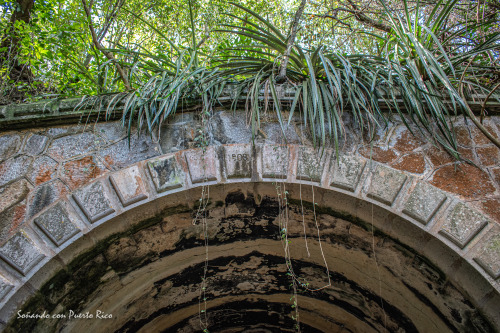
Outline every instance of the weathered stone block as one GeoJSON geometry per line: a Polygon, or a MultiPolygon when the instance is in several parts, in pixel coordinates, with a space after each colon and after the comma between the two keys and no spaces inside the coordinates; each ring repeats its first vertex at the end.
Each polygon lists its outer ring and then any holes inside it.
{"type": "Polygon", "coordinates": [[[30,170],[27,174],[27,177],[36,185],[46,182],[56,177],[57,168],[59,163],[47,156],[40,156],[35,159],[30,170]]]}
{"type": "Polygon", "coordinates": [[[144,186],[139,170],[138,166],[133,166],[133,167],[120,171],[110,176],[110,181],[124,207],[134,203],[147,198],[147,193],[144,186]]]}
{"type": "Polygon", "coordinates": [[[446,221],[439,232],[449,239],[461,248],[464,248],[479,232],[483,228],[487,225],[488,221],[484,216],[462,203],[458,203],[447,216],[446,221]]]}
{"type": "Polygon", "coordinates": [[[310,148],[300,147],[299,151],[297,171],[297,179],[302,180],[307,180],[316,182],[320,182],[323,171],[324,166],[326,157],[326,151],[318,149],[314,149],[310,148]]]}
{"type": "Polygon", "coordinates": [[[84,213],[91,222],[95,222],[100,219],[111,214],[115,211],[111,206],[110,202],[105,193],[104,188],[101,182],[98,181],[77,191],[73,195],[73,197],[84,213]]]}
{"type": "Polygon", "coordinates": [[[9,158],[10,157],[14,154],[15,154],[18,148],[21,143],[21,137],[18,135],[13,134],[11,135],[6,135],[0,136],[0,162],[9,158]]]}
{"type": "Polygon", "coordinates": [[[289,150],[287,146],[277,145],[264,145],[262,153],[262,157],[263,177],[268,178],[277,178],[282,179],[287,178],[288,169],[289,165],[289,150]]]}
{"type": "Polygon", "coordinates": [[[209,125],[212,130],[213,139],[220,144],[243,143],[251,142],[252,138],[251,130],[246,125],[245,117],[238,116],[230,112],[221,111],[215,114],[211,120],[209,125]]]}
{"type": "Polygon", "coordinates": [[[7,183],[11,181],[21,177],[25,175],[27,170],[30,166],[32,162],[32,158],[25,156],[18,156],[8,160],[0,164],[0,187],[7,183]]]}
{"type": "Polygon", "coordinates": [[[47,236],[56,246],[60,246],[69,239],[73,236],[79,232],[79,229],[72,223],[65,210],[60,203],[58,203],[43,213],[33,221],[47,236]]]}
{"type": "Polygon", "coordinates": [[[78,155],[85,154],[89,153],[96,149],[96,144],[99,139],[92,133],[85,132],[79,134],[67,136],[60,138],[54,140],[50,145],[47,151],[47,154],[56,159],[61,160],[65,160],[74,157],[78,155]]]}
{"type": "Polygon", "coordinates": [[[34,244],[32,240],[27,236],[25,232],[22,230],[18,232],[3,245],[0,249],[0,257],[11,266],[25,276],[26,276],[29,271],[45,257],[34,244]]]}
{"type": "Polygon", "coordinates": [[[497,232],[490,236],[487,241],[481,244],[481,249],[478,255],[474,259],[483,269],[495,279],[500,278],[500,233],[497,227],[497,232]]]}
{"type": "Polygon", "coordinates": [[[108,171],[101,161],[94,156],[90,155],[92,156],[87,156],[74,160],[69,161],[64,163],[62,169],[62,178],[71,188],[75,189],[79,187],[89,183],[93,180],[99,177],[108,171]]]}
{"type": "Polygon", "coordinates": [[[330,185],[341,188],[351,191],[355,190],[365,166],[366,162],[362,159],[358,157],[351,156],[345,155],[341,155],[337,160],[335,156],[332,157],[331,161],[333,172],[332,171],[333,176],[330,185]]]}
{"type": "Polygon", "coordinates": [[[26,142],[26,143],[23,149],[23,153],[34,156],[39,154],[44,150],[46,146],[48,141],[48,137],[41,135],[33,134],[35,135],[30,136],[26,142]]]}
{"type": "Polygon", "coordinates": [[[447,198],[443,192],[435,187],[423,182],[418,182],[415,188],[406,202],[403,211],[406,214],[425,224],[427,224],[447,198]]]}
{"type": "Polygon", "coordinates": [[[192,183],[198,183],[208,181],[217,180],[217,168],[216,163],[217,157],[213,147],[208,147],[204,154],[202,150],[203,149],[199,149],[191,151],[187,151],[185,154],[192,183]]]}
{"type": "Polygon", "coordinates": [[[381,165],[378,165],[373,175],[368,191],[368,196],[373,198],[376,200],[388,205],[392,205],[400,191],[406,180],[407,176],[403,173],[393,169],[391,169],[381,165]]]}
{"type": "Polygon", "coordinates": [[[21,179],[5,187],[0,189],[0,212],[1,212],[25,199],[28,194],[30,190],[30,185],[25,179],[21,179]]]}
{"type": "Polygon", "coordinates": [[[13,287],[13,286],[2,279],[0,279],[0,303],[7,294],[13,287]]]}
{"type": "Polygon", "coordinates": [[[56,201],[62,196],[68,192],[68,188],[58,179],[48,182],[36,188],[32,195],[30,196],[29,205],[29,217],[32,217],[41,211],[46,207],[56,201]]]}
{"type": "Polygon", "coordinates": [[[174,155],[169,157],[161,158],[148,162],[148,168],[156,188],[156,191],[159,193],[177,188],[184,186],[184,180],[185,176],[184,173],[178,164],[174,155]]]}
{"type": "Polygon", "coordinates": [[[224,147],[225,155],[225,161],[227,176],[229,178],[251,178],[252,174],[252,153],[250,145],[241,145],[235,146],[229,145],[224,147]]]}
{"type": "Polygon", "coordinates": [[[139,136],[136,134],[131,136],[129,146],[129,140],[126,138],[106,148],[99,151],[98,154],[104,161],[108,167],[114,170],[120,169],[135,163],[141,161],[160,155],[160,153],[158,145],[153,143],[150,137],[143,133],[139,136]]]}

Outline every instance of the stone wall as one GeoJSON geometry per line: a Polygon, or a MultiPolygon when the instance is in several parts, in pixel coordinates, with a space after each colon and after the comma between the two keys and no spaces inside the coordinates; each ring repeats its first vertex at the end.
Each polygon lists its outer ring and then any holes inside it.
{"type": "MultiPolygon", "coordinates": [[[[461,153],[475,164],[456,163],[444,152],[424,141],[416,131],[414,136],[395,118],[386,129],[377,131],[371,141],[360,135],[359,129],[352,125],[347,126],[346,135],[340,144],[340,155],[330,148],[323,152],[312,149],[312,139],[299,121],[286,128],[286,141],[279,125],[270,116],[257,137],[253,139],[243,112],[233,113],[218,109],[208,123],[209,148],[204,162],[200,163],[201,150],[191,150],[197,147],[202,124],[193,113],[180,113],[163,128],[159,140],[134,132],[129,141],[125,131],[119,122],[100,122],[96,124],[72,125],[5,132],[0,135],[0,296],[0,305],[21,292],[25,283],[32,280],[37,269],[52,262],[50,258],[95,227],[145,202],[151,202],[166,194],[179,192],[205,184],[229,184],[242,181],[252,183],[269,182],[281,179],[291,183],[301,183],[318,186],[374,204],[414,224],[434,239],[438,239],[474,268],[490,284],[488,297],[482,289],[478,300],[486,304],[498,299],[500,268],[500,250],[497,244],[500,233],[500,151],[489,143],[476,129],[458,120],[456,124],[461,153]],[[61,221],[65,227],[54,224],[54,220],[61,221]]],[[[500,137],[500,117],[490,117],[484,123],[495,136],[500,137]]],[[[439,261],[440,254],[422,248],[433,259],[439,261]]],[[[412,235],[399,234],[393,235],[411,242],[412,235]]],[[[353,123],[346,114],[346,124],[353,123]]],[[[20,299],[25,300],[27,296],[21,293],[20,299]]]]}

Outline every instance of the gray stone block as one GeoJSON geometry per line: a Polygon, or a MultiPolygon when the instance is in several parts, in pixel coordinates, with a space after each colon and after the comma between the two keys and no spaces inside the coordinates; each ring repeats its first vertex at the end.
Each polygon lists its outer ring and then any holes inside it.
{"type": "Polygon", "coordinates": [[[133,167],[120,171],[110,176],[110,181],[121,202],[124,207],[129,205],[147,198],[148,197],[140,174],[138,166],[133,166],[133,167]]]}
{"type": "Polygon", "coordinates": [[[73,236],[79,232],[79,230],[71,221],[66,212],[60,202],[43,213],[33,221],[47,236],[56,246],[60,246],[69,239],[73,236]]]}
{"type": "Polygon", "coordinates": [[[404,206],[403,212],[408,215],[425,224],[427,224],[433,216],[445,201],[447,197],[441,190],[433,186],[423,182],[418,182],[404,206]]]}
{"type": "Polygon", "coordinates": [[[372,177],[369,189],[368,190],[368,196],[376,200],[388,205],[392,205],[400,191],[406,180],[407,176],[403,173],[399,171],[392,169],[386,167],[381,165],[377,165],[377,167],[372,177]]]}
{"type": "Polygon", "coordinates": [[[0,164],[0,186],[2,186],[13,180],[17,179],[25,175],[32,162],[33,159],[30,157],[22,155],[8,160],[0,164]]]}
{"type": "Polygon", "coordinates": [[[287,146],[277,145],[264,145],[262,153],[262,159],[263,177],[268,178],[274,178],[283,179],[287,178],[288,169],[289,165],[289,150],[287,146]]]}
{"type": "Polygon", "coordinates": [[[98,181],[75,192],[73,196],[75,200],[89,220],[89,221],[94,222],[102,218],[111,214],[115,211],[111,206],[110,202],[105,193],[104,188],[100,181],[98,181]]]}
{"type": "Polygon", "coordinates": [[[21,143],[21,138],[20,136],[15,134],[10,134],[12,135],[6,135],[0,136],[0,162],[7,159],[16,153],[17,150],[21,143]]]}
{"type": "Polygon", "coordinates": [[[341,155],[338,160],[338,162],[334,155],[331,160],[332,167],[333,171],[333,176],[330,185],[341,188],[351,191],[355,190],[365,166],[366,162],[362,159],[358,157],[351,156],[345,155],[341,155]]]}
{"type": "Polygon", "coordinates": [[[48,149],[47,152],[48,155],[58,160],[64,160],[83,154],[88,154],[96,149],[96,142],[100,139],[92,133],[85,132],[74,135],[71,135],[60,138],[53,140],[48,149]]]}
{"type": "Polygon", "coordinates": [[[25,232],[21,230],[8,240],[0,249],[0,257],[7,263],[23,275],[26,276],[28,272],[44,258],[44,256],[34,244],[32,240],[27,236],[25,232]]]}
{"type": "Polygon", "coordinates": [[[306,180],[316,182],[320,182],[323,171],[324,166],[326,157],[326,151],[319,149],[308,148],[304,147],[300,147],[298,154],[297,179],[300,180],[306,180]]]}
{"type": "Polygon", "coordinates": [[[185,176],[184,173],[178,164],[176,160],[175,156],[166,157],[158,159],[148,162],[148,168],[151,176],[156,188],[156,191],[159,193],[177,188],[184,186],[184,180],[185,176]]]}
{"type": "Polygon", "coordinates": [[[30,136],[27,141],[23,149],[23,153],[34,156],[39,154],[44,150],[46,146],[48,141],[48,137],[41,135],[33,134],[35,135],[30,136]]]}
{"type": "Polygon", "coordinates": [[[213,147],[208,147],[203,154],[203,149],[198,149],[186,152],[185,156],[188,166],[190,176],[192,184],[203,182],[216,180],[217,178],[216,154],[213,147]]]}
{"type": "Polygon", "coordinates": [[[464,248],[480,231],[483,228],[487,225],[488,221],[483,215],[472,209],[463,203],[456,204],[447,216],[446,221],[439,232],[449,239],[461,248],[464,248]]]}
{"type": "Polygon", "coordinates": [[[13,287],[13,286],[8,283],[2,279],[0,279],[0,303],[3,299],[13,287]]]}
{"type": "Polygon", "coordinates": [[[481,244],[481,249],[478,255],[474,259],[483,269],[495,279],[500,278],[500,233],[497,227],[497,232],[490,236],[485,242],[481,244]]]}
{"type": "Polygon", "coordinates": [[[139,136],[136,134],[131,135],[130,144],[127,138],[117,142],[99,151],[98,154],[102,159],[106,165],[114,170],[118,170],[140,161],[145,160],[160,155],[158,144],[153,143],[150,137],[143,133],[139,136]]]}
{"type": "Polygon", "coordinates": [[[225,157],[225,161],[227,176],[229,178],[252,178],[252,153],[250,145],[241,145],[235,146],[229,145],[224,147],[225,157]]]}

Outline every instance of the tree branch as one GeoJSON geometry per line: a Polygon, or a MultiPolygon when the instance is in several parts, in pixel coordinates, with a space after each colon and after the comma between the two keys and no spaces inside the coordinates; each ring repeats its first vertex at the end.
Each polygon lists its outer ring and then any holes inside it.
{"type": "Polygon", "coordinates": [[[128,79],[123,69],[116,60],[111,52],[107,51],[100,43],[92,23],[91,15],[89,6],[87,6],[86,0],[81,0],[88,20],[88,24],[92,37],[93,42],[96,48],[104,54],[107,58],[113,62],[125,86],[126,90],[132,90],[128,79]]]}

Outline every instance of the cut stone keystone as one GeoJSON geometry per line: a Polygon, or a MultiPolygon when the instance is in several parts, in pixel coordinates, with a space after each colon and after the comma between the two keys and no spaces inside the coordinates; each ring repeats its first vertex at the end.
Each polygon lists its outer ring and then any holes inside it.
{"type": "Polygon", "coordinates": [[[341,155],[338,160],[333,155],[331,160],[333,172],[332,180],[330,186],[333,186],[345,189],[351,191],[355,190],[366,163],[363,159],[357,157],[345,155],[341,155]]]}
{"type": "Polygon", "coordinates": [[[400,191],[405,182],[407,178],[405,174],[401,172],[381,165],[377,165],[377,167],[373,175],[369,189],[368,196],[373,198],[376,200],[388,205],[392,205],[400,191]]]}
{"type": "Polygon", "coordinates": [[[14,287],[2,279],[0,277],[0,301],[2,301],[5,296],[5,295],[14,287]]]}
{"type": "Polygon", "coordinates": [[[250,145],[244,144],[246,145],[239,145],[235,146],[229,145],[224,147],[225,155],[225,160],[227,176],[229,178],[252,178],[252,153],[250,145]]]}
{"type": "Polygon", "coordinates": [[[447,216],[445,224],[444,224],[439,232],[449,239],[461,248],[464,248],[479,232],[483,228],[488,224],[487,219],[481,214],[462,203],[458,203],[447,216]]]}
{"type": "Polygon", "coordinates": [[[277,178],[282,179],[287,178],[288,169],[289,161],[289,151],[287,146],[277,145],[264,145],[263,150],[262,158],[263,162],[263,177],[268,178],[277,178]]]}
{"type": "Polygon", "coordinates": [[[23,230],[20,230],[0,248],[0,257],[11,266],[23,275],[26,276],[29,271],[45,257],[33,243],[33,242],[26,234],[23,230]]]}
{"type": "Polygon", "coordinates": [[[478,256],[473,259],[489,274],[495,279],[500,278],[500,233],[497,227],[497,232],[489,237],[487,241],[481,244],[481,249],[478,256]]]}
{"type": "Polygon", "coordinates": [[[443,192],[437,188],[424,182],[418,182],[415,188],[406,202],[402,212],[414,218],[423,224],[427,224],[447,198],[443,192]]]}
{"type": "Polygon", "coordinates": [[[60,246],[69,239],[80,231],[71,221],[66,212],[60,203],[57,204],[43,213],[33,221],[49,238],[56,246],[60,246]]]}
{"type": "Polygon", "coordinates": [[[138,166],[134,166],[129,168],[115,173],[109,177],[111,183],[121,202],[124,207],[132,204],[147,198],[148,197],[142,180],[138,166]]]}
{"type": "Polygon", "coordinates": [[[217,171],[216,162],[216,155],[213,147],[208,147],[203,155],[203,149],[192,150],[185,153],[185,157],[188,164],[188,168],[192,184],[216,180],[217,171]]]}
{"type": "Polygon", "coordinates": [[[316,182],[320,182],[326,157],[326,151],[319,151],[312,148],[300,147],[299,150],[298,162],[297,171],[297,179],[302,180],[306,180],[316,182]]]}
{"type": "Polygon", "coordinates": [[[166,157],[158,159],[148,162],[148,166],[150,174],[156,187],[156,191],[159,193],[169,190],[181,187],[184,185],[184,173],[178,164],[176,160],[175,156],[166,157]]]}
{"type": "Polygon", "coordinates": [[[104,188],[100,181],[98,181],[75,192],[73,196],[75,200],[87,217],[91,222],[95,222],[100,219],[111,214],[115,211],[111,206],[110,202],[106,196],[104,190],[104,188]]]}

